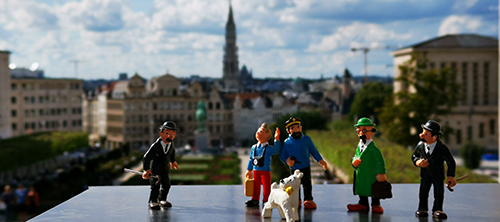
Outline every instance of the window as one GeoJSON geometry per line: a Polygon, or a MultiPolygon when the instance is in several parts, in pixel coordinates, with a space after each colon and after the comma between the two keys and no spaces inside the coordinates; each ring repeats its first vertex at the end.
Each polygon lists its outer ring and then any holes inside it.
{"type": "Polygon", "coordinates": [[[472,99],[473,105],[478,105],[479,103],[478,86],[479,88],[478,83],[479,76],[478,67],[478,63],[473,63],[473,79],[472,84],[473,82],[472,95],[472,99]]]}
{"type": "Polygon", "coordinates": [[[486,61],[483,65],[483,102],[484,105],[488,105],[489,103],[489,63],[487,62],[486,61]]]}
{"type": "Polygon", "coordinates": [[[17,102],[17,98],[16,97],[12,97],[11,99],[11,103],[14,104],[18,103],[17,102]]]}
{"type": "Polygon", "coordinates": [[[467,68],[467,63],[463,62],[465,63],[462,63],[462,75],[461,73],[462,81],[462,85],[463,83],[462,90],[462,94],[463,98],[462,99],[463,105],[466,105],[467,95],[468,90],[467,83],[468,82],[467,77],[467,72],[468,66],[467,68]]]}
{"type": "Polygon", "coordinates": [[[13,117],[17,117],[17,110],[11,110],[11,116],[13,117]]]}
{"type": "Polygon", "coordinates": [[[483,138],[484,136],[484,123],[479,123],[479,138],[483,138]]]}
{"type": "Polygon", "coordinates": [[[13,83],[11,85],[11,90],[17,90],[17,84],[13,83]]]}
{"type": "Polygon", "coordinates": [[[495,124],[495,120],[493,119],[492,119],[489,121],[490,135],[494,135],[495,133],[495,128],[496,128],[495,124]]]}
{"type": "Polygon", "coordinates": [[[213,109],[213,104],[214,103],[210,102],[208,104],[208,109],[211,110],[213,109]]]}
{"type": "Polygon", "coordinates": [[[16,123],[12,123],[12,129],[13,131],[17,130],[17,124],[16,123]]]}
{"type": "Polygon", "coordinates": [[[220,102],[217,102],[216,104],[216,108],[217,110],[221,109],[221,105],[220,102]]]}
{"type": "Polygon", "coordinates": [[[39,98],[39,103],[43,103],[44,102],[44,98],[45,97],[41,96],[39,98]]]}
{"type": "Polygon", "coordinates": [[[462,133],[460,129],[459,129],[457,130],[456,131],[456,142],[459,146],[462,142],[462,135],[461,135],[462,133]]]}

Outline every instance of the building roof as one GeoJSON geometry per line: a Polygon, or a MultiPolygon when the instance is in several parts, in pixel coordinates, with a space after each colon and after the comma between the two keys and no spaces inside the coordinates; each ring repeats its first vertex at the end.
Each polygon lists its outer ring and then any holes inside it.
{"type": "Polygon", "coordinates": [[[428,48],[498,48],[498,39],[493,37],[477,35],[478,34],[453,34],[451,35],[446,35],[435,38],[422,42],[402,48],[402,49],[409,48],[427,49],[428,48]]]}

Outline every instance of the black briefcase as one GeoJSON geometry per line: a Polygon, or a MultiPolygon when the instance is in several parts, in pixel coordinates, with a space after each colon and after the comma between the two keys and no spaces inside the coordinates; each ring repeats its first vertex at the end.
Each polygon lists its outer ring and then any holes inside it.
{"type": "Polygon", "coordinates": [[[372,184],[372,198],[379,199],[393,198],[392,197],[392,188],[391,184],[387,181],[382,182],[376,181],[372,184]]]}

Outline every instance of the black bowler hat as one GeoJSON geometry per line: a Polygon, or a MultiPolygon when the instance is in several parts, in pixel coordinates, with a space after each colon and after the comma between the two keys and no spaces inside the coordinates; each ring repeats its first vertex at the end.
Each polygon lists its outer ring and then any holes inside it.
{"type": "Polygon", "coordinates": [[[176,124],[172,121],[166,121],[166,123],[165,121],[161,127],[160,125],[160,132],[163,132],[164,129],[176,130],[176,131],[178,130],[176,124]]]}
{"type": "Polygon", "coordinates": [[[286,129],[291,126],[293,125],[300,124],[301,124],[301,119],[294,117],[290,117],[290,119],[288,119],[285,123],[285,127],[286,129]]]}
{"type": "Polygon", "coordinates": [[[439,134],[439,135],[443,134],[441,130],[441,127],[439,123],[433,120],[430,120],[424,124],[421,125],[422,128],[427,130],[433,133],[434,134],[439,134]]]}

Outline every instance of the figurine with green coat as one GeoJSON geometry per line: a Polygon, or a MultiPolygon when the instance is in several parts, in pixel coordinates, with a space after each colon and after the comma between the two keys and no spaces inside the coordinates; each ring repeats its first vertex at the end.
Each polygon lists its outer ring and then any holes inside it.
{"type": "MultiPolygon", "coordinates": [[[[354,125],[357,134],[360,139],[356,152],[351,162],[354,169],[353,190],[355,195],[359,195],[359,200],[358,204],[348,204],[347,207],[349,211],[369,211],[370,207],[369,206],[368,197],[372,195],[372,186],[375,181],[383,182],[387,180],[385,162],[383,155],[372,139],[372,136],[376,133],[375,125],[369,118],[363,117],[354,125]]],[[[380,199],[372,198],[372,213],[377,213],[381,214],[384,211],[380,204],[380,199]]]]}

